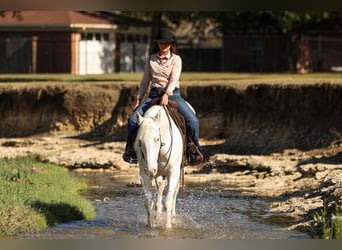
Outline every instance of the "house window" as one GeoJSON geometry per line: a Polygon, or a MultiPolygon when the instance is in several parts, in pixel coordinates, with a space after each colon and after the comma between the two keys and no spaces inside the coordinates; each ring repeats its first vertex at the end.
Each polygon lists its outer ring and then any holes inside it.
{"type": "Polygon", "coordinates": [[[142,42],[144,43],[148,43],[148,35],[142,35],[142,42]]]}
{"type": "Polygon", "coordinates": [[[141,43],[145,44],[148,43],[149,39],[149,37],[148,35],[136,34],[117,34],[117,37],[118,35],[121,42],[132,43],[141,43]]]}
{"type": "Polygon", "coordinates": [[[250,70],[253,72],[262,72],[263,70],[263,44],[262,40],[258,39],[253,39],[251,43],[250,52],[250,70]]]}
{"type": "Polygon", "coordinates": [[[100,41],[101,41],[101,34],[99,33],[95,33],[95,40],[100,41]]]}
{"type": "Polygon", "coordinates": [[[121,43],[125,42],[126,38],[125,34],[118,34],[120,37],[120,42],[123,42],[121,43]]]}
{"type": "Polygon", "coordinates": [[[92,33],[88,32],[90,33],[82,33],[81,36],[81,40],[86,41],[84,40],[92,41],[90,40],[103,41],[109,41],[110,39],[109,33],[92,33]]]}
{"type": "Polygon", "coordinates": [[[127,42],[132,43],[133,41],[133,35],[132,34],[128,34],[126,38],[127,40],[127,42]]]}
{"type": "Polygon", "coordinates": [[[141,39],[140,40],[140,36],[141,35],[137,34],[136,33],[134,41],[138,43],[140,43],[141,39]]]}
{"type": "Polygon", "coordinates": [[[109,34],[107,33],[103,33],[103,41],[109,41],[109,34]]]}
{"type": "Polygon", "coordinates": [[[81,36],[81,40],[93,40],[93,34],[91,33],[82,33],[81,36]]]}

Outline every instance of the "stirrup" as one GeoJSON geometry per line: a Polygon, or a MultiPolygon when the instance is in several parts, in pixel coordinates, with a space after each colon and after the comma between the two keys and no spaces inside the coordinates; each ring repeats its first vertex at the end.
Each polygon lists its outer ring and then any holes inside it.
{"type": "Polygon", "coordinates": [[[190,165],[197,165],[204,162],[204,157],[200,149],[192,142],[189,142],[187,146],[187,163],[190,165]]]}
{"type": "Polygon", "coordinates": [[[192,165],[197,165],[203,163],[204,159],[204,157],[202,153],[198,152],[194,153],[192,153],[189,157],[189,164],[192,165]]]}

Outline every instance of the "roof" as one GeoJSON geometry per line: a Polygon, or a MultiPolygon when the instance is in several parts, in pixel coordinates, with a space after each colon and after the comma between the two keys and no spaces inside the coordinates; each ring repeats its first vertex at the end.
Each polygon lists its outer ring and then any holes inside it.
{"type": "Polygon", "coordinates": [[[49,29],[47,30],[56,29],[80,29],[93,28],[112,29],[116,29],[117,27],[112,20],[103,15],[99,12],[91,12],[69,11],[20,11],[15,14],[11,11],[5,12],[3,17],[0,17],[0,29],[16,29],[14,30],[23,29],[49,29]]]}

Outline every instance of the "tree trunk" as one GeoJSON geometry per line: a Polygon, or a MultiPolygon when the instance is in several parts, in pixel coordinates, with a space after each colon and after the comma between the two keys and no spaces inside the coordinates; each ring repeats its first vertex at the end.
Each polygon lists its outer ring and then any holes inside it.
{"type": "Polygon", "coordinates": [[[160,28],[161,28],[161,23],[162,23],[161,19],[162,15],[162,12],[153,12],[152,14],[152,18],[151,35],[150,47],[149,51],[151,51],[153,48],[154,44],[154,40],[156,37],[160,28]]]}

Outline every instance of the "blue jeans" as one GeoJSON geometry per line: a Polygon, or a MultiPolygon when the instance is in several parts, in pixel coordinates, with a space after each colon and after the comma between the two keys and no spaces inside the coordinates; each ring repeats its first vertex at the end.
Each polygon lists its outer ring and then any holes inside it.
{"type": "MultiPolygon", "coordinates": [[[[187,104],[181,95],[179,89],[175,89],[173,92],[173,95],[169,96],[169,99],[177,102],[178,106],[178,110],[184,117],[187,128],[187,133],[193,140],[196,146],[198,147],[200,146],[198,141],[199,135],[199,121],[195,114],[187,104]]],[[[143,116],[149,107],[149,105],[153,98],[158,97],[158,92],[156,88],[152,88],[150,92],[148,97],[144,100],[128,119],[128,128],[127,145],[133,145],[137,132],[139,126],[137,122],[136,113],[134,112],[139,112],[143,116]]]]}

